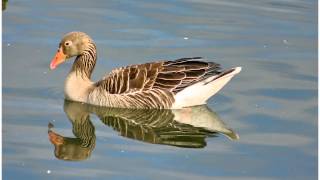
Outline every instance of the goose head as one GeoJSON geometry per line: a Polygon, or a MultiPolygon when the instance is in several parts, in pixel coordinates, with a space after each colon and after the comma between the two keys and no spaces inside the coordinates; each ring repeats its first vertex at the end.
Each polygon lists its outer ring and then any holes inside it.
{"type": "Polygon", "coordinates": [[[90,156],[95,146],[95,142],[94,140],[92,145],[85,147],[83,146],[81,140],[78,138],[63,137],[63,136],[58,134],[51,130],[48,131],[49,139],[54,146],[54,154],[58,159],[70,161],[78,161],[88,159],[90,156]]]}
{"type": "Polygon", "coordinates": [[[63,36],[63,37],[60,43],[57,51],[55,55],[50,64],[50,69],[55,69],[58,65],[63,63],[69,59],[73,57],[78,56],[83,54],[85,50],[89,48],[89,43],[92,42],[91,38],[86,34],[82,32],[70,32],[63,36]]]}

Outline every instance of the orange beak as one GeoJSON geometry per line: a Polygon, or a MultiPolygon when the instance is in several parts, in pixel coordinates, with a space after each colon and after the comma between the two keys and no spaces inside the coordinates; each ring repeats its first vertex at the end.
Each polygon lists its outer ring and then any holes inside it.
{"type": "Polygon", "coordinates": [[[50,130],[48,133],[49,137],[49,141],[50,140],[52,144],[57,145],[62,145],[64,141],[62,136],[59,135],[50,130]]]}
{"type": "Polygon", "coordinates": [[[59,48],[55,56],[52,60],[50,64],[50,68],[51,70],[55,69],[58,65],[64,62],[66,58],[66,56],[63,52],[61,48],[59,48]]]}

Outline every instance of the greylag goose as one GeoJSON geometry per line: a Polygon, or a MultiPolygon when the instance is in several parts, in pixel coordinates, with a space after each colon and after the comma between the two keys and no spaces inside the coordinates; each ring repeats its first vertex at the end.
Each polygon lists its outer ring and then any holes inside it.
{"type": "Polygon", "coordinates": [[[107,75],[97,82],[91,82],[91,76],[97,60],[96,46],[93,40],[86,34],[82,32],[70,32],[63,37],[61,41],[57,52],[50,65],[50,69],[54,69],[59,65],[72,57],[76,57],[72,67],[66,79],[64,91],[66,99],[100,106],[124,108],[144,108],[173,109],[205,104],[208,99],[215,94],[235,75],[241,71],[241,67],[237,67],[226,70],[222,70],[219,64],[212,62],[204,62],[201,57],[183,58],[172,61],[161,61],[135,65],[114,69],[107,75]]]}
{"type": "Polygon", "coordinates": [[[153,144],[158,144],[189,148],[204,148],[206,145],[206,138],[223,135],[232,140],[239,140],[238,134],[230,128],[210,109],[206,105],[189,107],[185,108],[172,110],[168,109],[129,109],[102,107],[65,100],[64,105],[64,110],[68,118],[72,124],[72,131],[75,137],[65,137],[55,132],[53,124],[49,123],[48,128],[48,136],[50,141],[54,146],[54,154],[59,159],[76,161],[88,159],[96,146],[96,141],[95,128],[90,118],[90,114],[95,114],[101,121],[101,122],[119,132],[119,135],[131,139],[153,144]]]}

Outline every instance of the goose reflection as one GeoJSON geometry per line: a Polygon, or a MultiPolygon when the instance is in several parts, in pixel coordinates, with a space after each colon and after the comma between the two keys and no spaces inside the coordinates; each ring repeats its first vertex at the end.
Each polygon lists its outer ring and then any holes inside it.
{"type": "Polygon", "coordinates": [[[224,135],[231,140],[237,140],[239,137],[232,129],[228,128],[216,114],[205,105],[192,107],[176,110],[142,109],[125,109],[100,107],[66,100],[64,103],[64,110],[72,124],[72,132],[76,138],[66,137],[53,131],[53,124],[49,123],[48,130],[49,141],[54,145],[55,149],[54,151],[55,155],[58,159],[69,160],[83,160],[89,158],[95,146],[96,139],[94,126],[90,120],[90,114],[96,114],[103,123],[108,126],[119,132],[120,135],[128,138],[154,144],[161,144],[189,148],[202,148],[206,146],[205,138],[210,137],[215,137],[220,134],[224,135]]]}

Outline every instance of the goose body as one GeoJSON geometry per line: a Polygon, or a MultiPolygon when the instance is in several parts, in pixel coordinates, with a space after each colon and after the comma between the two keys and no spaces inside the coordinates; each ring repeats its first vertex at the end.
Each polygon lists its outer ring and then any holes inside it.
{"type": "Polygon", "coordinates": [[[206,145],[206,138],[222,135],[231,140],[238,140],[239,136],[232,128],[228,127],[218,115],[208,107],[204,105],[171,110],[167,109],[129,109],[102,107],[65,100],[63,108],[68,118],[72,124],[72,132],[75,137],[65,137],[57,133],[53,129],[54,125],[49,122],[48,129],[48,133],[49,139],[54,146],[54,154],[59,159],[76,161],[88,159],[94,150],[96,143],[95,127],[90,118],[90,114],[94,114],[105,125],[118,132],[118,134],[124,137],[148,143],[174,146],[188,148],[204,148],[206,145]]]}
{"type": "Polygon", "coordinates": [[[208,99],[215,94],[235,75],[241,71],[241,67],[237,67],[226,70],[222,70],[219,64],[212,62],[205,62],[201,57],[183,58],[171,61],[160,61],[149,63],[128,66],[115,69],[101,79],[97,82],[91,82],[91,76],[97,60],[96,47],[93,41],[89,36],[82,32],[72,32],[65,35],[61,41],[57,52],[50,65],[50,69],[54,69],[60,64],[72,57],[77,56],[66,79],[64,91],[66,99],[101,106],[124,108],[147,108],[170,109],[178,109],[186,107],[205,104],[208,99]]]}

